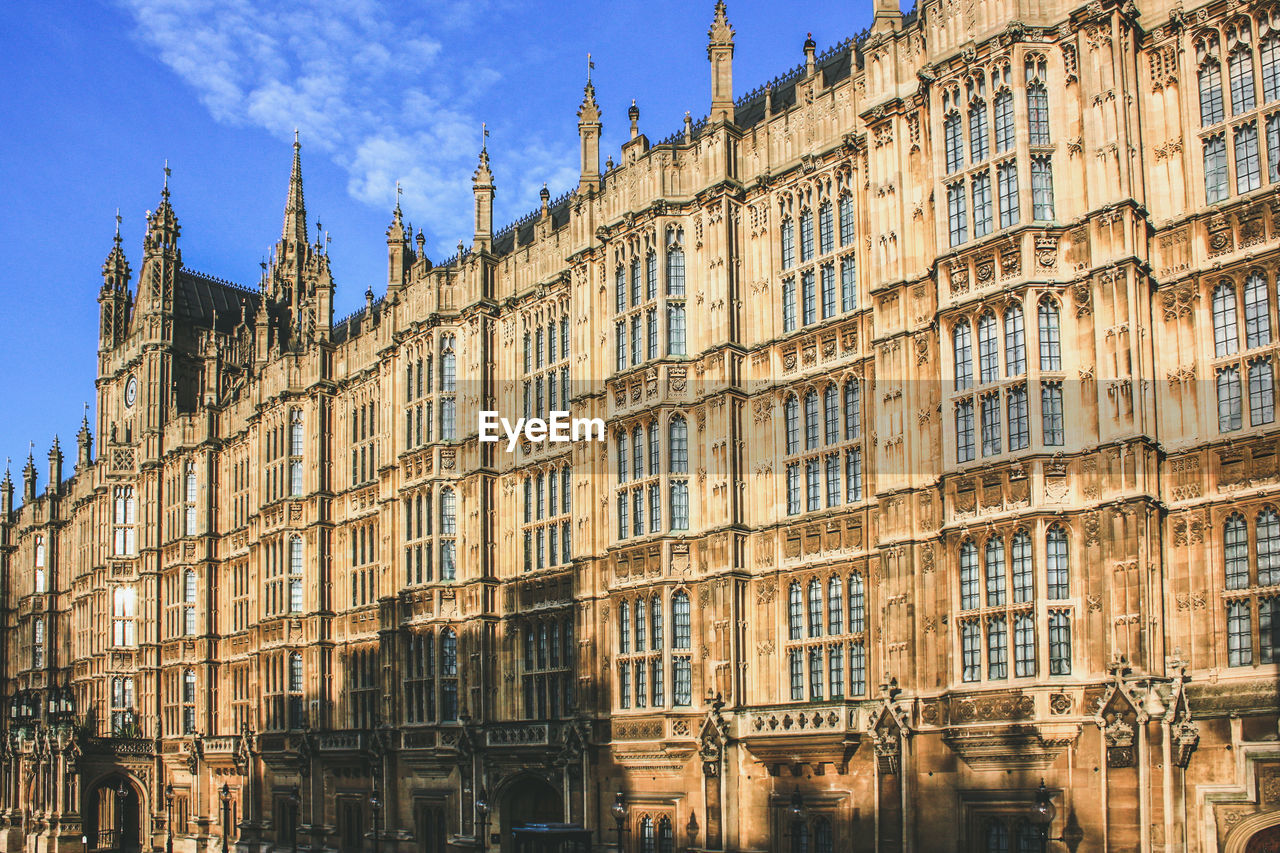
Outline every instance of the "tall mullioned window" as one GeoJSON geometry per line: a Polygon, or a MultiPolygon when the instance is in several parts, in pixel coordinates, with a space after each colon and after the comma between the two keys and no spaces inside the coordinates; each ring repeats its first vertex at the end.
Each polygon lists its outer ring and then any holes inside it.
{"type": "Polygon", "coordinates": [[[793,701],[858,698],[866,695],[866,644],[865,584],[862,574],[855,572],[847,575],[839,573],[810,575],[805,580],[793,580],[787,585],[788,617],[785,668],[781,674],[786,688],[785,693],[793,701]]]}
{"type": "Polygon", "coordinates": [[[803,401],[793,393],[783,399],[783,450],[787,457],[784,482],[787,513],[793,515],[863,500],[862,434],[861,423],[862,412],[859,379],[850,376],[842,384],[830,383],[821,389],[813,388],[804,394],[803,401]]]}
{"type": "Polygon", "coordinates": [[[825,192],[818,198],[816,220],[817,235],[814,239],[815,216],[806,199],[809,191],[802,195],[801,203],[806,205],[799,214],[799,241],[796,245],[794,221],[785,215],[779,230],[782,247],[781,269],[786,271],[796,267],[797,249],[800,269],[797,274],[789,274],[782,280],[781,295],[782,330],[785,334],[857,308],[854,206],[849,191],[837,187],[835,205],[825,192]]]}
{"type": "Polygon", "coordinates": [[[1280,516],[1271,504],[1264,507],[1234,512],[1223,523],[1224,577],[1227,637],[1227,665],[1232,667],[1280,663],[1280,594],[1275,592],[1275,586],[1280,583],[1280,516]]]}

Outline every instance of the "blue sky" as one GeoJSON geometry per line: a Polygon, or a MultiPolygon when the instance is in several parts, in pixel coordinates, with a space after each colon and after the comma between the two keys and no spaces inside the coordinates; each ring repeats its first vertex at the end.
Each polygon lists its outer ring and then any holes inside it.
{"type": "MultiPolygon", "coordinates": [[[[0,88],[0,185],[6,188],[0,219],[0,461],[12,456],[15,476],[33,440],[43,487],[46,453],[54,433],[60,434],[70,470],[84,400],[93,403],[101,265],[110,247],[116,209],[120,209],[125,250],[137,277],[145,212],[157,205],[165,159],[172,169],[171,188],[186,266],[246,285],[256,284],[260,260],[280,233],[294,127],[300,128],[308,219],[330,232],[338,317],[362,305],[365,288],[385,288],[385,230],[399,179],[406,218],[425,231],[429,257],[440,260],[470,238],[470,179],[485,121],[497,191],[495,221],[500,226],[533,209],[544,180],[555,197],[577,182],[576,116],[590,51],[604,124],[602,159],[627,139],[627,107],[636,98],[642,131],[655,141],[679,129],[686,109],[699,119],[709,107],[709,70],[705,49],[714,1],[658,0],[637,4],[492,0],[432,0],[426,3],[331,0],[317,5],[239,0],[52,0],[7,5],[0,47],[5,85],[0,88]]],[[[804,36],[811,31],[821,51],[871,24],[871,2],[729,0],[728,13],[735,30],[734,91],[739,96],[801,62],[804,36]]]]}

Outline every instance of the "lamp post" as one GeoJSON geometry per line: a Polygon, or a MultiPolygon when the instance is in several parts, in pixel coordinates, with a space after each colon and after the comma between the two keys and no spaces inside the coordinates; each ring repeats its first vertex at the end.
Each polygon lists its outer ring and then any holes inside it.
{"type": "Polygon", "coordinates": [[[611,808],[611,812],[616,824],[617,840],[617,846],[620,853],[624,850],[623,837],[625,830],[624,825],[627,817],[628,809],[624,792],[620,791],[616,793],[614,803],[611,808]]]}
{"type": "Polygon", "coordinates": [[[488,849],[488,828],[490,812],[490,806],[487,800],[487,796],[483,786],[475,803],[475,808],[480,826],[480,847],[481,853],[487,853],[488,849]]]}
{"type": "Polygon", "coordinates": [[[373,790],[370,803],[373,813],[373,847],[374,853],[380,853],[380,817],[382,806],[379,790],[376,786],[373,790]]]}
{"type": "Polygon", "coordinates": [[[798,840],[806,834],[805,818],[806,814],[803,795],[797,785],[791,796],[787,813],[790,819],[790,830],[791,846],[793,851],[806,849],[807,845],[801,845],[798,840]]]}
{"type": "Polygon", "coordinates": [[[128,788],[123,778],[114,792],[117,799],[117,810],[118,814],[117,819],[118,828],[117,847],[123,851],[125,825],[124,814],[125,803],[129,792],[128,788]]]}
{"type": "Polygon", "coordinates": [[[174,791],[172,783],[168,783],[164,790],[168,830],[166,848],[167,853],[173,853],[173,813],[174,791]]]}
{"type": "Polygon", "coordinates": [[[289,795],[289,799],[292,805],[291,826],[291,843],[292,853],[297,853],[298,849],[297,839],[301,799],[299,787],[295,784],[291,789],[289,795]]]}
{"type": "Polygon", "coordinates": [[[1042,853],[1046,853],[1049,839],[1049,829],[1054,817],[1055,811],[1050,794],[1043,779],[1035,793],[1031,817],[1031,822],[1038,827],[1042,853]]]}
{"type": "Polygon", "coordinates": [[[231,798],[229,786],[225,781],[219,792],[222,812],[222,849],[223,853],[228,853],[229,847],[230,821],[230,802],[231,798]]]}

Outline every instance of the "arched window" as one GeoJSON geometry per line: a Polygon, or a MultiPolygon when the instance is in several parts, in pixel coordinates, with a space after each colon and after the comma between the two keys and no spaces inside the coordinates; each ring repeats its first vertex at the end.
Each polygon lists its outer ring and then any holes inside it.
{"type": "Polygon", "coordinates": [[[446,721],[456,721],[458,717],[458,660],[457,637],[455,629],[447,628],[442,631],[440,643],[441,699],[441,720],[446,721]]]}
{"type": "Polygon", "coordinates": [[[1246,340],[1246,347],[1251,349],[1271,343],[1271,333],[1269,295],[1266,280],[1261,273],[1254,272],[1246,279],[1244,289],[1244,309],[1246,340]]]}
{"type": "Polygon", "coordinates": [[[625,268],[622,264],[618,264],[615,271],[616,305],[616,311],[620,313],[625,311],[627,306],[627,289],[626,272],[625,268]]]}
{"type": "Polygon", "coordinates": [[[824,817],[819,817],[814,820],[814,831],[815,853],[833,853],[833,837],[831,821],[824,817]]]}
{"type": "Polygon", "coordinates": [[[184,522],[183,531],[184,535],[194,535],[196,531],[196,521],[197,479],[194,465],[189,463],[185,470],[184,495],[184,522]]]}
{"type": "Polygon", "coordinates": [[[1258,515],[1256,526],[1257,572],[1257,582],[1259,586],[1269,586],[1280,582],[1280,517],[1274,509],[1267,508],[1258,515]]]}
{"type": "Polygon", "coordinates": [[[954,372],[956,389],[964,389],[970,387],[972,383],[972,343],[970,326],[967,321],[962,320],[953,328],[954,372]]]}
{"type": "Polygon", "coordinates": [[[994,112],[996,152],[1000,154],[1012,149],[1014,145],[1014,114],[1012,93],[1007,89],[1003,89],[996,94],[993,102],[994,112]]]}
{"type": "Polygon", "coordinates": [[[44,537],[39,535],[35,537],[34,551],[35,573],[35,593],[44,593],[47,589],[47,582],[45,569],[46,559],[46,550],[44,537]]]}
{"type": "Polygon", "coordinates": [[[628,461],[629,457],[628,448],[628,435],[626,431],[622,430],[618,434],[616,442],[617,446],[617,474],[619,483],[626,483],[628,476],[628,461]]]}
{"type": "Polygon", "coordinates": [[[846,192],[841,195],[838,202],[838,211],[840,223],[840,242],[842,247],[851,245],[855,238],[855,227],[853,207],[851,195],[846,192]]]}
{"type": "Polygon", "coordinates": [[[652,651],[662,651],[664,643],[663,608],[660,595],[654,595],[651,600],[649,613],[650,617],[650,647],[652,651]]]}
{"type": "Polygon", "coordinates": [[[688,474],[688,456],[687,423],[683,416],[675,415],[669,423],[669,472],[675,474],[688,474]]]}
{"type": "Polygon", "coordinates": [[[196,729],[195,720],[196,678],[195,672],[190,668],[183,671],[182,688],[182,700],[183,734],[194,734],[196,729]]]}
{"type": "Polygon", "coordinates": [[[789,216],[782,220],[780,227],[780,241],[781,263],[782,269],[790,269],[794,264],[795,255],[794,222],[789,216]]]}
{"type": "Polygon", "coordinates": [[[1013,305],[1007,308],[1004,313],[1004,327],[1006,376],[1011,377],[1019,376],[1026,373],[1026,363],[1023,312],[1021,306],[1013,305]]]}
{"type": "Polygon", "coordinates": [[[446,486],[440,493],[440,532],[445,535],[456,535],[456,501],[454,489],[446,486]]]}
{"type": "Polygon", "coordinates": [[[644,465],[644,452],[645,448],[644,433],[643,427],[638,426],[633,430],[632,437],[633,465],[634,476],[637,478],[643,477],[645,472],[644,465]]]}
{"type": "Polygon", "coordinates": [[[664,816],[659,820],[658,831],[658,853],[675,853],[675,848],[674,833],[672,823],[669,817],[664,816]]]}
{"type": "Polygon", "coordinates": [[[865,632],[865,599],[864,582],[861,574],[855,573],[849,578],[849,632],[855,634],[865,632]]]}
{"type": "Polygon", "coordinates": [[[808,637],[821,637],[823,632],[823,613],[824,607],[822,586],[820,581],[813,579],[808,583],[808,637]]]}
{"type": "Polygon", "coordinates": [[[678,229],[668,231],[669,244],[666,252],[667,296],[683,297],[686,293],[685,274],[685,259],[682,246],[683,230],[678,229]]]}
{"type": "Polygon", "coordinates": [[[784,402],[784,417],[786,450],[788,454],[799,452],[799,404],[796,395],[789,395],[784,402]]]}
{"type": "Polygon", "coordinates": [[[1020,530],[1013,536],[1011,546],[1013,599],[1014,603],[1024,603],[1032,600],[1034,583],[1032,556],[1032,544],[1030,535],[1024,530],[1020,530]]]}
{"type": "Polygon", "coordinates": [[[303,608],[303,589],[302,585],[303,565],[303,541],[301,536],[293,536],[290,541],[289,588],[290,612],[295,613],[301,612],[303,608]]]}
{"type": "Polygon", "coordinates": [[[656,853],[656,839],[655,826],[652,817],[648,815],[644,815],[641,820],[640,829],[641,853],[656,853]]]}
{"type": "Polygon", "coordinates": [[[1049,115],[1047,90],[1043,81],[1037,76],[1033,77],[1032,63],[1028,63],[1028,74],[1029,80],[1026,91],[1028,114],[1029,143],[1033,146],[1050,146],[1049,115]]]}
{"type": "Polygon", "coordinates": [[[834,248],[834,227],[832,206],[829,201],[823,201],[819,207],[818,221],[819,233],[819,254],[829,254],[834,248]]]}
{"type": "Polygon", "coordinates": [[[827,386],[823,393],[824,423],[824,440],[827,445],[836,443],[839,439],[839,406],[836,386],[832,384],[827,386]]]}
{"type": "Polygon", "coordinates": [[[828,635],[838,635],[844,633],[843,618],[843,604],[844,600],[842,579],[838,576],[832,576],[828,582],[827,596],[828,608],[827,620],[828,635]]]}
{"type": "Polygon", "coordinates": [[[1229,281],[1223,281],[1214,290],[1212,296],[1212,310],[1214,327],[1215,355],[1220,356],[1232,354],[1238,351],[1238,329],[1236,295],[1234,288],[1229,281]]]}
{"type": "Polygon", "coordinates": [[[33,619],[32,628],[32,637],[33,641],[32,656],[32,660],[33,668],[39,669],[44,667],[45,663],[45,621],[43,616],[38,616],[33,619]]]}
{"type": "Polygon", "coordinates": [[[814,253],[813,230],[813,212],[807,209],[801,212],[800,217],[800,262],[804,263],[812,260],[814,253]]]}
{"type": "Polygon", "coordinates": [[[860,402],[860,386],[857,379],[850,379],[845,382],[843,390],[843,397],[845,428],[845,440],[851,440],[857,438],[860,434],[861,407],[860,402]]]}
{"type": "Polygon", "coordinates": [[[1198,73],[1198,78],[1201,118],[1202,126],[1209,126],[1221,122],[1224,118],[1224,112],[1221,79],[1221,70],[1217,59],[1209,58],[1201,66],[1198,73]]]}
{"type": "Polygon", "coordinates": [[[624,601],[619,606],[618,613],[619,647],[618,651],[622,654],[628,654],[631,650],[631,612],[629,602],[624,601]]]}
{"type": "Polygon", "coordinates": [[[1004,605],[1006,600],[1005,557],[1003,540],[997,537],[992,537],[987,541],[985,549],[985,562],[987,607],[1004,605]]]}
{"type": "Polygon", "coordinates": [[[789,585],[788,600],[788,635],[791,640],[802,639],[803,606],[801,586],[798,582],[793,582],[789,585]]]}
{"type": "Polygon", "coordinates": [[[944,120],[944,129],[946,168],[946,173],[951,174],[964,167],[963,143],[961,125],[961,117],[959,112],[954,111],[947,114],[944,120]]]}
{"type": "Polygon", "coordinates": [[[1061,526],[1053,525],[1046,534],[1046,597],[1051,600],[1065,600],[1069,594],[1069,556],[1067,534],[1061,526]]]}
{"type": "Polygon", "coordinates": [[[1280,98],[1280,34],[1273,29],[1271,33],[1260,40],[1259,51],[1262,74],[1263,100],[1268,103],[1280,98]]]}
{"type": "Polygon", "coordinates": [[[192,569],[186,569],[183,574],[183,633],[187,636],[193,636],[196,632],[196,611],[195,607],[197,598],[197,579],[196,572],[192,569]]]}
{"type": "Polygon", "coordinates": [[[690,600],[688,594],[683,591],[678,591],[672,597],[673,629],[673,648],[677,650],[686,650],[691,648],[691,617],[690,600]]]}
{"type": "Polygon", "coordinates": [[[1264,357],[1251,362],[1248,370],[1250,423],[1252,427],[1274,422],[1275,417],[1274,396],[1274,372],[1272,362],[1264,357]]]}
{"type": "Polygon", "coordinates": [[[635,601],[635,652],[644,652],[646,649],[646,644],[648,625],[646,599],[640,598],[635,601]]]}
{"type": "Polygon", "coordinates": [[[977,546],[971,541],[966,541],[960,548],[960,606],[962,610],[976,609],[980,604],[979,595],[978,564],[977,546]]]}
{"type": "Polygon", "coordinates": [[[571,470],[569,465],[564,465],[561,470],[561,510],[562,514],[569,514],[571,511],[571,470]]]}
{"type": "Polygon", "coordinates": [[[976,164],[986,160],[988,153],[987,107],[985,101],[975,98],[970,104],[969,111],[970,157],[972,162],[976,164]]]}
{"type": "MultiPolygon", "coordinates": [[[[303,473],[302,458],[304,442],[302,413],[300,409],[294,408],[290,413],[289,475],[290,479],[290,495],[295,496],[301,495],[303,491],[303,473]]],[[[190,528],[194,531],[194,520],[195,484],[194,469],[191,468],[188,478],[188,495],[187,500],[190,506],[189,510],[192,514],[190,528]]]]}
{"type": "Polygon", "coordinates": [[[1242,426],[1242,402],[1239,369],[1233,365],[1219,370],[1217,376],[1217,389],[1219,428],[1221,432],[1238,431],[1242,426]]]}
{"type": "Polygon", "coordinates": [[[1062,370],[1059,313],[1057,303],[1047,296],[1040,300],[1038,310],[1039,332],[1040,368],[1043,372],[1062,370]]]}
{"type": "Polygon", "coordinates": [[[990,309],[981,315],[978,324],[979,360],[980,380],[981,384],[999,380],[998,336],[996,319],[994,313],[990,309]]]}
{"type": "Polygon", "coordinates": [[[1252,55],[1252,51],[1246,46],[1241,46],[1232,52],[1229,58],[1229,72],[1232,107],[1232,114],[1236,116],[1256,108],[1256,99],[1252,55]]]}
{"type": "Polygon", "coordinates": [[[984,835],[985,853],[1011,853],[1009,846],[1009,831],[1003,820],[991,819],[986,824],[984,835]]]}
{"type": "Polygon", "coordinates": [[[456,357],[453,347],[455,338],[451,335],[446,335],[442,338],[441,345],[442,350],[441,359],[441,392],[452,393],[456,391],[456,357]]]}
{"type": "Polygon", "coordinates": [[[817,447],[819,442],[819,404],[817,392],[812,390],[806,394],[804,403],[805,423],[806,449],[813,449],[817,447]]]}
{"type": "Polygon", "coordinates": [[[1248,545],[1246,523],[1244,517],[1238,513],[1230,515],[1224,524],[1224,543],[1225,585],[1227,589],[1243,589],[1249,585],[1248,545]]]}

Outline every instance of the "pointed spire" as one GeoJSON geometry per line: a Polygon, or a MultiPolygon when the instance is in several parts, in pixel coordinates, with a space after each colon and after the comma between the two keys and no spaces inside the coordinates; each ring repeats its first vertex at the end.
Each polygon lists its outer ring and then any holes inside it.
{"type": "Polygon", "coordinates": [[[155,211],[148,214],[148,227],[144,245],[146,249],[176,249],[177,240],[180,234],[180,229],[170,201],[169,179],[172,172],[166,158],[163,170],[164,178],[161,203],[155,211]]]}
{"type": "Polygon", "coordinates": [[[732,63],[734,51],[734,31],[727,18],[727,11],[723,0],[717,0],[713,20],[708,32],[709,41],[707,53],[711,66],[711,100],[710,121],[731,121],[734,116],[732,84],[732,63]]]}
{"type": "Polygon", "coordinates": [[[473,251],[488,250],[491,244],[493,221],[493,202],[495,191],[487,147],[487,125],[482,130],[482,145],[477,168],[473,176],[473,190],[475,202],[475,221],[473,251]]]}
{"type": "Polygon", "coordinates": [[[113,240],[113,245],[102,267],[102,272],[104,279],[104,289],[122,292],[126,290],[129,282],[131,272],[123,251],[120,229],[121,219],[118,207],[115,217],[115,232],[113,240]]]}
{"type": "Polygon", "coordinates": [[[595,90],[590,78],[590,71],[594,66],[588,54],[588,79],[584,88],[584,97],[577,114],[580,139],[580,161],[581,165],[579,191],[582,192],[599,187],[600,168],[599,163],[599,143],[602,125],[601,121],[602,113],[595,99],[595,90]]]}
{"type": "Polygon", "coordinates": [[[307,239],[306,220],[300,157],[300,145],[298,131],[295,127],[295,137],[293,145],[293,159],[282,234],[282,240],[287,243],[291,241],[298,245],[304,245],[307,239]]]}

